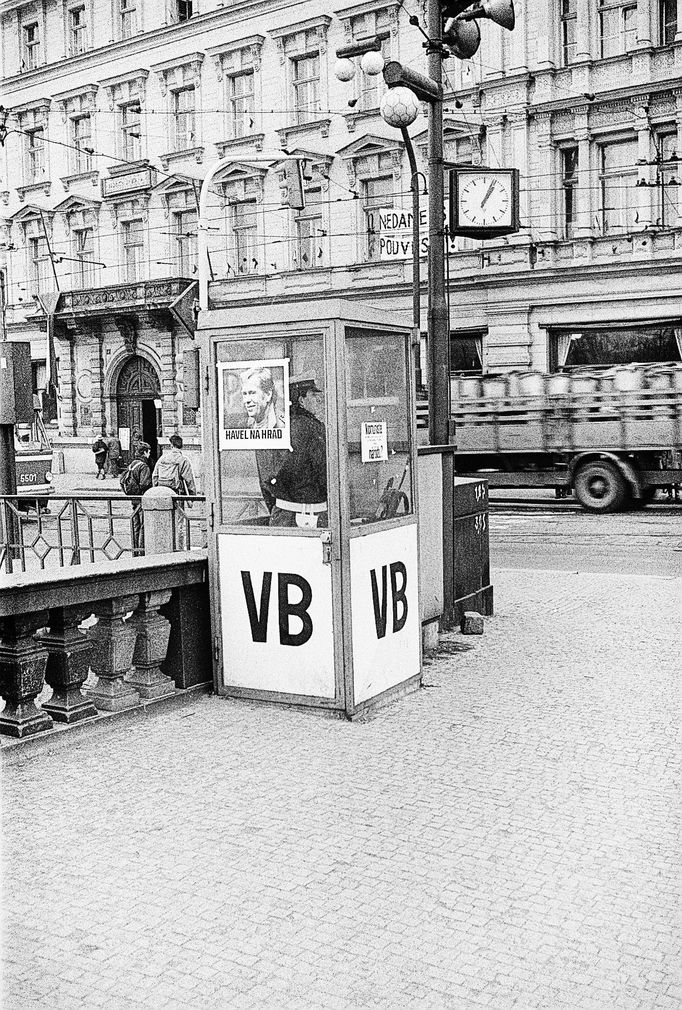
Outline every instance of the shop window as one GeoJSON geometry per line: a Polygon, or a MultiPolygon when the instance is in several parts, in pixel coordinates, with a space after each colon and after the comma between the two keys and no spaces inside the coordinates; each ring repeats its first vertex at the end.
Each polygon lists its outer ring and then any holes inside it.
{"type": "Polygon", "coordinates": [[[600,170],[601,222],[604,234],[626,230],[632,227],[634,220],[635,189],[637,173],[636,165],[637,155],[637,142],[633,139],[619,141],[600,145],[600,170]]]}
{"type": "Polygon", "coordinates": [[[623,324],[609,328],[558,331],[552,332],[550,341],[551,367],[553,371],[572,370],[586,368],[591,370],[635,363],[651,363],[682,360],[682,319],[679,324],[643,327],[628,327],[623,324]]]}
{"type": "Polygon", "coordinates": [[[617,2],[613,0],[599,0],[599,18],[600,52],[602,58],[614,56],[630,51],[635,47],[637,35],[637,4],[617,2]]]}
{"type": "Polygon", "coordinates": [[[450,332],[450,374],[481,374],[483,370],[482,366],[483,350],[483,333],[475,332],[450,332]]]}

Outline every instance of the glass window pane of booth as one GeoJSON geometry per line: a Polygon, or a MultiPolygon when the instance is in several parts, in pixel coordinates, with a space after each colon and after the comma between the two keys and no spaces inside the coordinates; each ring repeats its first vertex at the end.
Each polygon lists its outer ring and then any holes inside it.
{"type": "Polygon", "coordinates": [[[282,527],[308,534],[328,526],[325,385],[323,341],[321,336],[296,335],[292,338],[224,341],[217,344],[220,483],[221,520],[223,524],[256,527],[282,527]]]}
{"type": "Polygon", "coordinates": [[[350,518],[352,525],[372,523],[413,513],[412,477],[409,464],[411,421],[409,410],[407,354],[405,335],[350,328],[346,328],[347,373],[346,378],[346,397],[350,518]]]}

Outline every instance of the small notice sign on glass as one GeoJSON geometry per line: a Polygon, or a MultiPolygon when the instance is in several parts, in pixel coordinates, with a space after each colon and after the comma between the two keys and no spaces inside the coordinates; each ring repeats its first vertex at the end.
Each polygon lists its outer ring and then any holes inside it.
{"type": "Polygon", "coordinates": [[[386,461],[388,457],[387,444],[387,425],[386,420],[380,421],[363,421],[361,425],[361,459],[363,463],[370,462],[386,461]]]}

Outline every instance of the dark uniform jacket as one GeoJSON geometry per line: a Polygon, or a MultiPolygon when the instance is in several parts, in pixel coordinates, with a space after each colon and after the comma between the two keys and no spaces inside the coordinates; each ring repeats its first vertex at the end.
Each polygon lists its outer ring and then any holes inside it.
{"type": "Polygon", "coordinates": [[[325,502],[327,497],[326,452],[326,438],[325,425],[302,407],[292,408],[290,428],[292,450],[261,450],[257,452],[259,476],[264,500],[270,512],[274,506],[276,498],[296,503],[317,504],[325,502]]]}

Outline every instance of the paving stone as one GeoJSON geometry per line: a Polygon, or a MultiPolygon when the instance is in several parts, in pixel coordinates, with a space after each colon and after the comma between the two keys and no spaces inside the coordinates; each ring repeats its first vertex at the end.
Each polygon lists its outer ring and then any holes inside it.
{"type": "Polygon", "coordinates": [[[680,584],[672,579],[515,572],[494,574],[497,612],[471,650],[438,656],[428,667],[429,690],[416,693],[357,726],[291,711],[202,696],[188,713],[120,726],[3,771],[3,878],[5,882],[4,1003],[12,1010],[67,1010],[67,1006],[158,1009],[366,1010],[465,1010],[480,1007],[562,1010],[671,1010],[681,1004],[678,828],[671,812],[677,808],[680,753],[674,748],[679,697],[680,584]]]}

